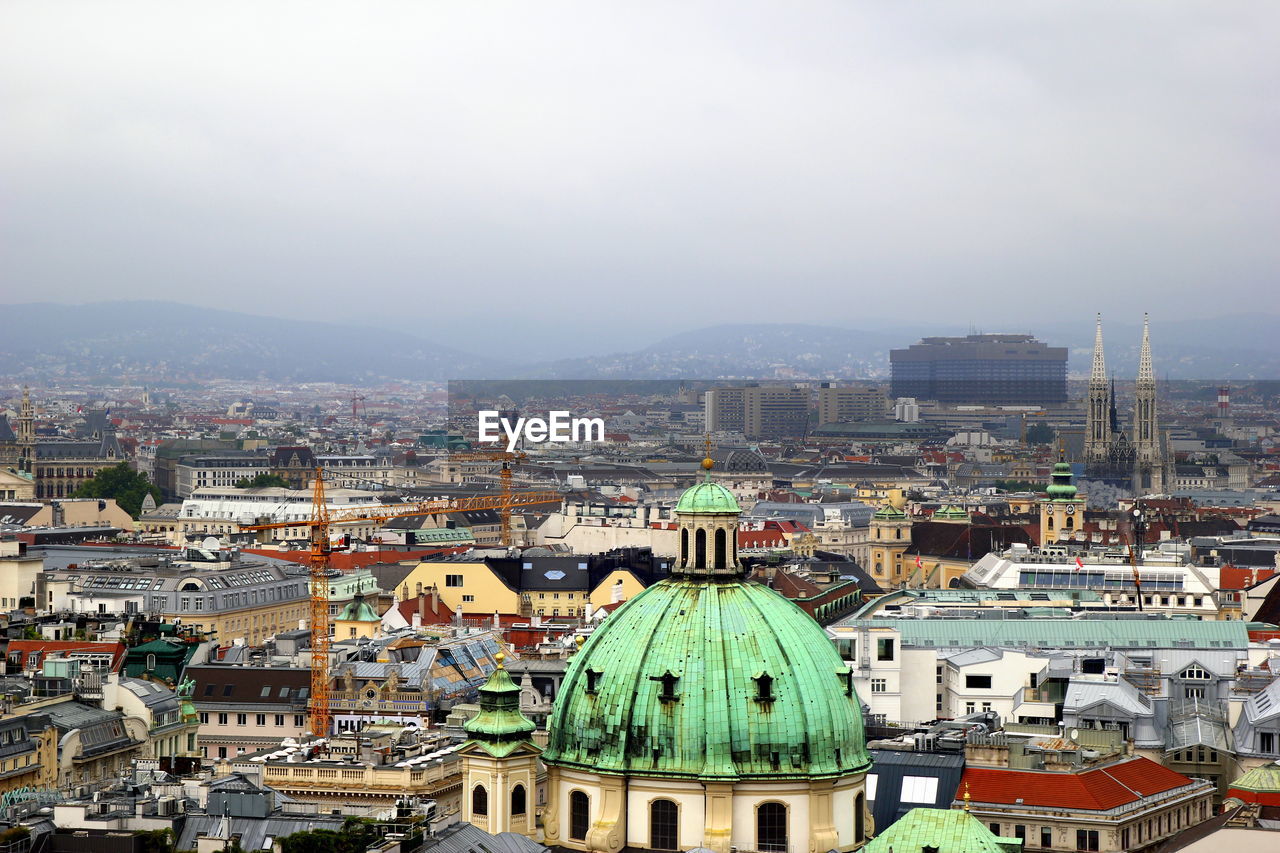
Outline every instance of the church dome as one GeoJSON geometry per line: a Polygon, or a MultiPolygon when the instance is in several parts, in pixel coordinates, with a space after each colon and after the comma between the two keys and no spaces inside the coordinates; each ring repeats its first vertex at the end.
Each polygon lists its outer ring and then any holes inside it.
{"type": "Polygon", "coordinates": [[[1077,487],[1073,484],[1073,473],[1070,463],[1060,459],[1054,466],[1052,476],[1052,481],[1046,490],[1047,496],[1053,500],[1071,501],[1076,498],[1078,491],[1077,487]]]}
{"type": "Polygon", "coordinates": [[[865,749],[861,705],[847,668],[823,629],[799,608],[766,586],[740,581],[671,579],[657,583],[627,602],[597,629],[570,662],[548,726],[550,738],[544,761],[600,772],[710,779],[837,777],[867,769],[870,760],[865,749]]]}
{"type": "Polygon", "coordinates": [[[707,480],[697,484],[682,494],[675,508],[676,513],[691,514],[740,514],[742,510],[732,492],[721,484],[707,480]]]}

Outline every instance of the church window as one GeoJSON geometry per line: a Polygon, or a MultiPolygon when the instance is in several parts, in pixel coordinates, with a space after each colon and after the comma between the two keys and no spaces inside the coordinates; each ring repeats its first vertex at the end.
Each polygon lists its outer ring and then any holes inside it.
{"type": "Polygon", "coordinates": [[[1074,529],[1074,517],[1068,515],[1065,525],[1068,530],[1074,529]]]}
{"type": "Polygon", "coordinates": [[[678,808],[675,802],[667,799],[659,799],[651,802],[650,809],[651,849],[658,850],[678,850],[678,808]]]}
{"type": "Polygon", "coordinates": [[[488,800],[486,788],[482,785],[477,785],[472,792],[472,813],[475,815],[484,816],[488,816],[488,800]]]}
{"type": "Polygon", "coordinates": [[[570,795],[570,817],[569,838],[581,841],[586,839],[589,823],[590,803],[588,795],[581,791],[573,791],[570,795]]]}
{"type": "Polygon", "coordinates": [[[679,696],[676,692],[676,687],[680,677],[667,670],[662,676],[651,676],[650,679],[661,683],[661,690],[659,696],[660,700],[666,702],[679,700],[679,696]]]}
{"type": "Polygon", "coordinates": [[[702,569],[706,569],[706,531],[703,529],[698,529],[695,534],[695,562],[693,568],[702,569]]]}
{"type": "Polygon", "coordinates": [[[856,797],[854,814],[855,820],[855,841],[860,842],[864,840],[865,836],[865,818],[864,814],[865,804],[865,798],[864,794],[860,793],[856,797]]]}
{"type": "Polygon", "coordinates": [[[511,795],[511,816],[521,816],[526,814],[526,788],[522,785],[517,783],[512,790],[511,795]]]}
{"type": "Polygon", "coordinates": [[[901,540],[902,536],[902,532],[901,528],[895,528],[895,539],[901,540]]]}
{"type": "Polygon", "coordinates": [[[722,528],[715,530],[714,545],[714,569],[722,569],[726,568],[726,531],[722,528]]]}
{"type": "Polygon", "coordinates": [[[771,702],[776,698],[773,691],[773,677],[764,672],[752,678],[756,683],[756,701],[765,702],[771,702]]]}
{"type": "Polygon", "coordinates": [[[688,529],[681,529],[680,541],[681,539],[680,550],[680,557],[681,565],[688,566],[688,529]]]}
{"type": "Polygon", "coordinates": [[[1052,530],[1054,529],[1054,521],[1051,515],[1047,517],[1047,529],[1052,530]]]}
{"type": "Polygon", "coordinates": [[[761,803],[757,808],[757,850],[763,853],[786,853],[788,848],[787,837],[787,810],[784,804],[775,802],[761,803]]]}

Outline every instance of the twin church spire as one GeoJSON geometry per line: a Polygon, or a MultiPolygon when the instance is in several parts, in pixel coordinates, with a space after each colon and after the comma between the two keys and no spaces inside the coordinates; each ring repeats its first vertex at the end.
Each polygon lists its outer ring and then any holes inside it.
{"type": "Polygon", "coordinates": [[[1114,383],[1109,383],[1106,370],[1101,317],[1100,313],[1097,318],[1093,356],[1086,402],[1085,461],[1093,465],[1133,465],[1134,488],[1139,491],[1163,490],[1165,453],[1159,430],[1156,400],[1156,384],[1151,351],[1149,317],[1144,314],[1143,328],[1137,376],[1134,388],[1134,403],[1131,433],[1127,434],[1120,430],[1115,414],[1115,398],[1114,383]]]}

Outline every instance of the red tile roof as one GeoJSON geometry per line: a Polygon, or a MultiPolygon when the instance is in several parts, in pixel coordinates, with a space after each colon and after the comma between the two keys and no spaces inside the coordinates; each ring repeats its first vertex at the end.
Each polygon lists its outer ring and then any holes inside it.
{"type": "Polygon", "coordinates": [[[1190,784],[1192,779],[1145,758],[1140,757],[1112,765],[1078,772],[1023,771],[1000,768],[970,767],[965,770],[959,790],[964,791],[967,784],[972,800],[976,803],[1018,804],[1065,809],[1105,811],[1190,784]]]}
{"type": "Polygon", "coordinates": [[[50,655],[69,654],[77,652],[112,654],[111,670],[117,670],[126,650],[123,643],[80,641],[11,640],[8,645],[8,653],[11,660],[19,661],[25,667],[30,653],[37,652],[41,663],[50,655]]]}

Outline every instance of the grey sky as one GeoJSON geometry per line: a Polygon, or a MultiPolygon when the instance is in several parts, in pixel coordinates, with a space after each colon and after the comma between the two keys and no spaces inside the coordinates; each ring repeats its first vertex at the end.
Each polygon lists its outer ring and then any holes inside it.
{"type": "Polygon", "coordinates": [[[478,319],[489,304],[512,324],[551,331],[603,323],[654,323],[671,330],[728,321],[806,320],[858,326],[874,316],[1029,326],[1048,312],[1137,311],[1151,303],[1156,316],[1243,306],[1274,310],[1278,256],[1280,4],[1264,2],[736,3],[579,2],[137,3],[0,3],[0,248],[5,302],[156,298],[313,318],[478,319]]]}

